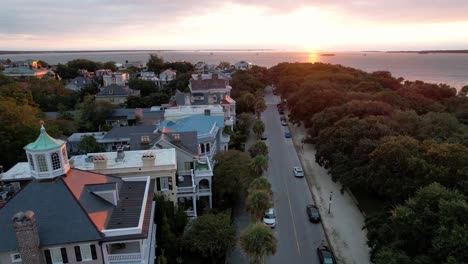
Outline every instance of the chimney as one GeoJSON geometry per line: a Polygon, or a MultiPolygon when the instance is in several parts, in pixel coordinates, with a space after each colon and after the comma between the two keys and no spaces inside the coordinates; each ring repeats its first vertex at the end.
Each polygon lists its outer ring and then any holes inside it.
{"type": "Polygon", "coordinates": [[[92,158],[93,159],[94,169],[98,170],[102,169],[106,169],[107,167],[107,157],[103,154],[99,154],[101,155],[97,155],[92,158]]]}
{"type": "Polygon", "coordinates": [[[143,167],[146,167],[155,166],[155,157],[156,159],[155,153],[151,151],[146,151],[148,152],[143,153],[142,157],[143,167]]]}
{"type": "Polygon", "coordinates": [[[204,112],[205,117],[206,116],[210,116],[211,114],[211,110],[209,109],[205,109],[204,112]]]}
{"type": "Polygon", "coordinates": [[[71,159],[69,161],[70,168],[74,168],[75,166],[75,160],[71,159]]]}
{"type": "Polygon", "coordinates": [[[136,108],[135,111],[135,115],[136,119],[139,119],[140,121],[143,120],[143,112],[142,108],[136,108]]]}
{"type": "Polygon", "coordinates": [[[123,146],[119,147],[117,149],[117,155],[115,159],[116,162],[121,161],[123,161],[125,156],[124,150],[123,146]]]}
{"type": "Polygon", "coordinates": [[[17,245],[23,264],[42,264],[44,263],[40,248],[39,249],[40,242],[37,225],[34,212],[30,211],[24,212],[19,212],[14,215],[12,219],[13,225],[17,240],[17,245]]]}

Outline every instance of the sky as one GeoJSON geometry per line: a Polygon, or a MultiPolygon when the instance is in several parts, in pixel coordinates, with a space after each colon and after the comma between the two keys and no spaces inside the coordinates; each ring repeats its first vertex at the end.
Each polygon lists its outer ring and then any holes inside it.
{"type": "Polygon", "coordinates": [[[124,49],[268,49],[322,51],[399,50],[455,49],[468,49],[468,0],[270,0],[239,0],[235,1],[211,0],[28,0],[0,1],[0,50],[101,50],[124,49]]]}

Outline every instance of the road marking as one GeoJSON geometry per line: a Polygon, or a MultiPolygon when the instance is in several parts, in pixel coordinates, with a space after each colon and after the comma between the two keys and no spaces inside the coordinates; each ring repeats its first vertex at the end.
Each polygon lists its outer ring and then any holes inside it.
{"type": "Polygon", "coordinates": [[[291,200],[290,199],[289,188],[286,180],[285,179],[284,174],[282,177],[284,182],[286,186],[287,197],[288,199],[289,205],[292,221],[295,238],[296,240],[297,248],[299,256],[301,256],[300,245],[299,245],[297,233],[295,224],[294,217],[292,210],[291,200]]]}

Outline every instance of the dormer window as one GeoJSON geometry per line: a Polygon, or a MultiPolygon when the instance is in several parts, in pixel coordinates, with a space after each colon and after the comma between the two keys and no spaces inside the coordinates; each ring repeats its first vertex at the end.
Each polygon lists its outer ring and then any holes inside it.
{"type": "Polygon", "coordinates": [[[51,158],[53,170],[56,170],[61,168],[61,164],[59,156],[59,153],[57,152],[55,152],[51,154],[51,158]]]}
{"type": "Polygon", "coordinates": [[[149,143],[150,141],[150,140],[149,136],[141,136],[141,143],[149,143]]]}
{"type": "Polygon", "coordinates": [[[175,140],[179,140],[180,138],[180,134],[174,134],[172,135],[175,140]]]}

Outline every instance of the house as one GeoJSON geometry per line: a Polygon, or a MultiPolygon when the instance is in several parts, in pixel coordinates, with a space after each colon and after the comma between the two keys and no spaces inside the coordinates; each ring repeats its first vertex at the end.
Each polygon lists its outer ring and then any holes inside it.
{"type": "MultiPolygon", "coordinates": [[[[178,172],[177,183],[178,187],[177,198],[178,204],[186,206],[192,204],[193,200],[201,201],[205,206],[203,207],[212,208],[212,181],[213,171],[211,162],[208,158],[199,155],[199,151],[197,143],[197,132],[193,131],[188,132],[166,132],[162,133],[158,140],[154,143],[152,149],[163,149],[174,148],[176,152],[178,172]],[[185,185],[193,179],[196,187],[194,190],[185,185]]],[[[188,215],[192,217],[197,215],[188,215]]],[[[193,212],[196,213],[197,209],[193,212]]]]}
{"type": "Polygon", "coordinates": [[[186,117],[197,115],[203,115],[208,114],[212,116],[223,116],[225,121],[225,126],[232,129],[236,119],[235,106],[235,101],[233,100],[230,102],[222,100],[220,105],[185,105],[170,107],[166,108],[164,114],[164,120],[174,120],[186,117]]]}
{"type": "MultiPolygon", "coordinates": [[[[27,159],[26,168],[23,173],[29,173],[30,181],[8,201],[0,210],[0,263],[46,264],[87,262],[91,264],[136,263],[154,263],[156,228],[154,224],[155,204],[152,198],[156,182],[151,177],[127,173],[125,177],[108,176],[93,172],[73,168],[72,161],[68,159],[65,142],[50,137],[42,125],[39,137],[33,142],[24,147],[27,159]]],[[[101,165],[103,160],[96,158],[96,162],[101,165]]]]}
{"type": "Polygon", "coordinates": [[[138,79],[150,81],[153,81],[156,85],[157,87],[161,88],[162,86],[162,80],[158,78],[154,72],[153,72],[144,71],[140,72],[138,79]]]}
{"type": "Polygon", "coordinates": [[[239,61],[234,64],[234,67],[238,70],[247,70],[251,68],[252,67],[252,63],[244,61],[239,61]]]}
{"type": "Polygon", "coordinates": [[[106,124],[114,127],[134,125],[140,123],[149,125],[151,124],[156,125],[164,119],[164,111],[159,109],[147,108],[135,108],[137,109],[129,108],[118,108],[113,110],[112,114],[106,118],[106,124]]]}
{"type": "Polygon", "coordinates": [[[103,80],[103,86],[108,86],[113,84],[121,86],[123,86],[127,84],[129,77],[128,73],[113,73],[109,74],[106,74],[102,76],[103,80]]]}
{"type": "Polygon", "coordinates": [[[109,131],[98,141],[103,148],[107,151],[115,151],[119,148],[123,148],[125,150],[145,150],[150,148],[150,144],[156,140],[160,137],[155,133],[156,125],[137,125],[135,126],[130,126],[114,127],[109,131]]]}
{"type": "Polygon", "coordinates": [[[73,91],[79,91],[86,86],[90,85],[94,82],[88,78],[82,77],[77,77],[73,79],[64,87],[66,88],[73,91]]]}
{"type": "Polygon", "coordinates": [[[172,81],[176,79],[176,75],[177,75],[176,71],[171,69],[166,69],[161,73],[159,74],[159,78],[161,81],[163,85],[165,85],[172,81]]]}
{"type": "Polygon", "coordinates": [[[113,85],[106,86],[101,89],[100,92],[95,95],[96,102],[97,101],[106,101],[111,103],[114,104],[122,105],[126,103],[128,96],[140,96],[140,91],[131,89],[126,86],[120,86],[115,84],[111,84],[113,85]]]}
{"type": "Polygon", "coordinates": [[[40,79],[46,76],[51,75],[53,78],[53,73],[46,69],[41,69],[22,67],[12,67],[10,68],[6,68],[3,72],[4,75],[14,78],[19,78],[34,77],[40,79]]]}
{"type": "Polygon", "coordinates": [[[101,77],[105,75],[111,75],[113,73],[112,70],[108,69],[99,69],[95,71],[95,76],[97,77],[101,77]]]}
{"type": "Polygon", "coordinates": [[[84,136],[91,136],[95,138],[98,143],[102,143],[101,142],[103,138],[107,133],[108,132],[87,132],[83,133],[74,133],[67,138],[67,150],[72,153],[79,153],[83,151],[79,148],[79,144],[84,136]]]}
{"type": "Polygon", "coordinates": [[[197,154],[200,156],[204,156],[212,161],[213,156],[219,151],[223,151],[228,150],[228,145],[230,138],[229,136],[223,133],[224,123],[224,116],[197,115],[174,120],[166,120],[157,126],[158,130],[162,133],[172,132],[172,133],[196,131],[197,133],[197,140],[198,150],[197,154]]]}

